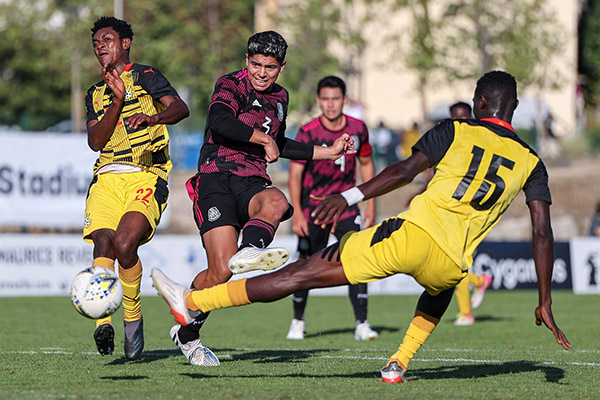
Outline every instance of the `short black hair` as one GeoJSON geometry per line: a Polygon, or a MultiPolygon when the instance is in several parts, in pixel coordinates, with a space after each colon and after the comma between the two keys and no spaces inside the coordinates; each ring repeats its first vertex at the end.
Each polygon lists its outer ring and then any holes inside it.
{"type": "Polygon", "coordinates": [[[317,95],[319,95],[322,88],[328,87],[329,88],[340,88],[340,89],[345,97],[346,93],[346,85],[344,81],[340,78],[336,76],[330,75],[332,76],[327,76],[323,78],[318,82],[317,89],[317,95]]]}
{"type": "Polygon", "coordinates": [[[125,21],[112,16],[103,16],[96,20],[93,27],[91,28],[92,34],[92,38],[101,28],[111,27],[118,33],[121,40],[127,38],[132,40],[133,36],[133,32],[130,24],[125,21]]]}
{"type": "Polygon", "coordinates": [[[516,102],[517,98],[517,83],[514,76],[504,71],[495,70],[486,73],[477,81],[477,85],[475,91],[475,96],[482,96],[486,98],[489,103],[497,105],[503,103],[516,102]]]}
{"type": "Polygon", "coordinates": [[[450,113],[452,114],[453,110],[457,108],[463,108],[467,109],[469,114],[472,114],[472,109],[471,105],[465,102],[460,101],[451,105],[449,108],[450,113]]]}
{"type": "Polygon", "coordinates": [[[260,54],[266,56],[273,56],[281,65],[284,62],[288,45],[284,38],[278,33],[274,31],[266,31],[262,32],[256,33],[248,39],[247,50],[248,57],[251,57],[256,54],[260,54]]]}

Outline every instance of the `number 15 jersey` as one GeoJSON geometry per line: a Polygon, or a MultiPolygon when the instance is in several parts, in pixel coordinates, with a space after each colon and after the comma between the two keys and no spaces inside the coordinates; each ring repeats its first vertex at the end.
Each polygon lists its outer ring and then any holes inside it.
{"type": "Polygon", "coordinates": [[[464,271],[472,266],[472,255],[478,245],[497,222],[522,188],[527,201],[542,200],[552,203],[548,183],[548,175],[544,164],[534,151],[516,135],[513,129],[507,122],[494,118],[479,120],[447,120],[428,131],[413,147],[413,152],[420,151],[426,155],[435,171],[433,179],[429,182],[427,190],[413,199],[408,210],[398,216],[417,225],[432,237],[444,252],[464,271]]]}

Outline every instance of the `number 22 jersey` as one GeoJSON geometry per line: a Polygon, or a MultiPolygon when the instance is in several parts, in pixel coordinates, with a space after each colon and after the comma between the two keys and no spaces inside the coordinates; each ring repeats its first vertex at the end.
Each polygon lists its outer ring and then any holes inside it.
{"type": "Polygon", "coordinates": [[[412,222],[426,231],[457,265],[466,271],[473,263],[472,255],[478,245],[497,222],[521,189],[525,192],[526,201],[541,200],[551,203],[551,197],[548,185],[548,175],[544,164],[534,151],[516,135],[512,127],[506,122],[493,117],[480,120],[447,120],[428,131],[413,147],[413,152],[420,151],[426,155],[435,171],[434,177],[429,183],[426,191],[413,199],[408,210],[398,216],[412,222]]]}

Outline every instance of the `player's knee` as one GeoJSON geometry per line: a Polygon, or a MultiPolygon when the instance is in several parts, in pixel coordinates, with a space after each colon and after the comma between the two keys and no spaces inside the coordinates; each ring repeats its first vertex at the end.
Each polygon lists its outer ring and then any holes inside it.
{"type": "Polygon", "coordinates": [[[125,235],[120,235],[116,234],[115,237],[114,243],[113,245],[115,253],[120,263],[129,264],[131,260],[135,261],[137,258],[137,254],[138,242],[134,239],[125,235]]]}

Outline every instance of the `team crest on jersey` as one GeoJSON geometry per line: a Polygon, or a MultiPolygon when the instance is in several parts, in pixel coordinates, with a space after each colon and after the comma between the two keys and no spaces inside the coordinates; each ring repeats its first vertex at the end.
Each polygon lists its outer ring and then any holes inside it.
{"type": "Polygon", "coordinates": [[[132,97],[132,93],[131,89],[128,88],[125,92],[124,95],[125,99],[128,100],[132,97]]]}
{"type": "Polygon", "coordinates": [[[211,222],[213,222],[220,218],[221,214],[217,207],[215,206],[209,209],[207,213],[208,219],[211,222]]]}
{"type": "Polygon", "coordinates": [[[352,150],[356,150],[357,152],[360,147],[360,138],[356,135],[352,135],[351,137],[352,141],[353,139],[354,145],[351,149],[352,150]]]}
{"type": "Polygon", "coordinates": [[[90,226],[91,222],[90,213],[88,213],[85,217],[83,225],[84,225],[84,228],[88,228],[90,226]]]}
{"type": "Polygon", "coordinates": [[[280,122],[282,122],[284,117],[283,109],[283,105],[281,103],[277,103],[278,118],[280,122]]]}

